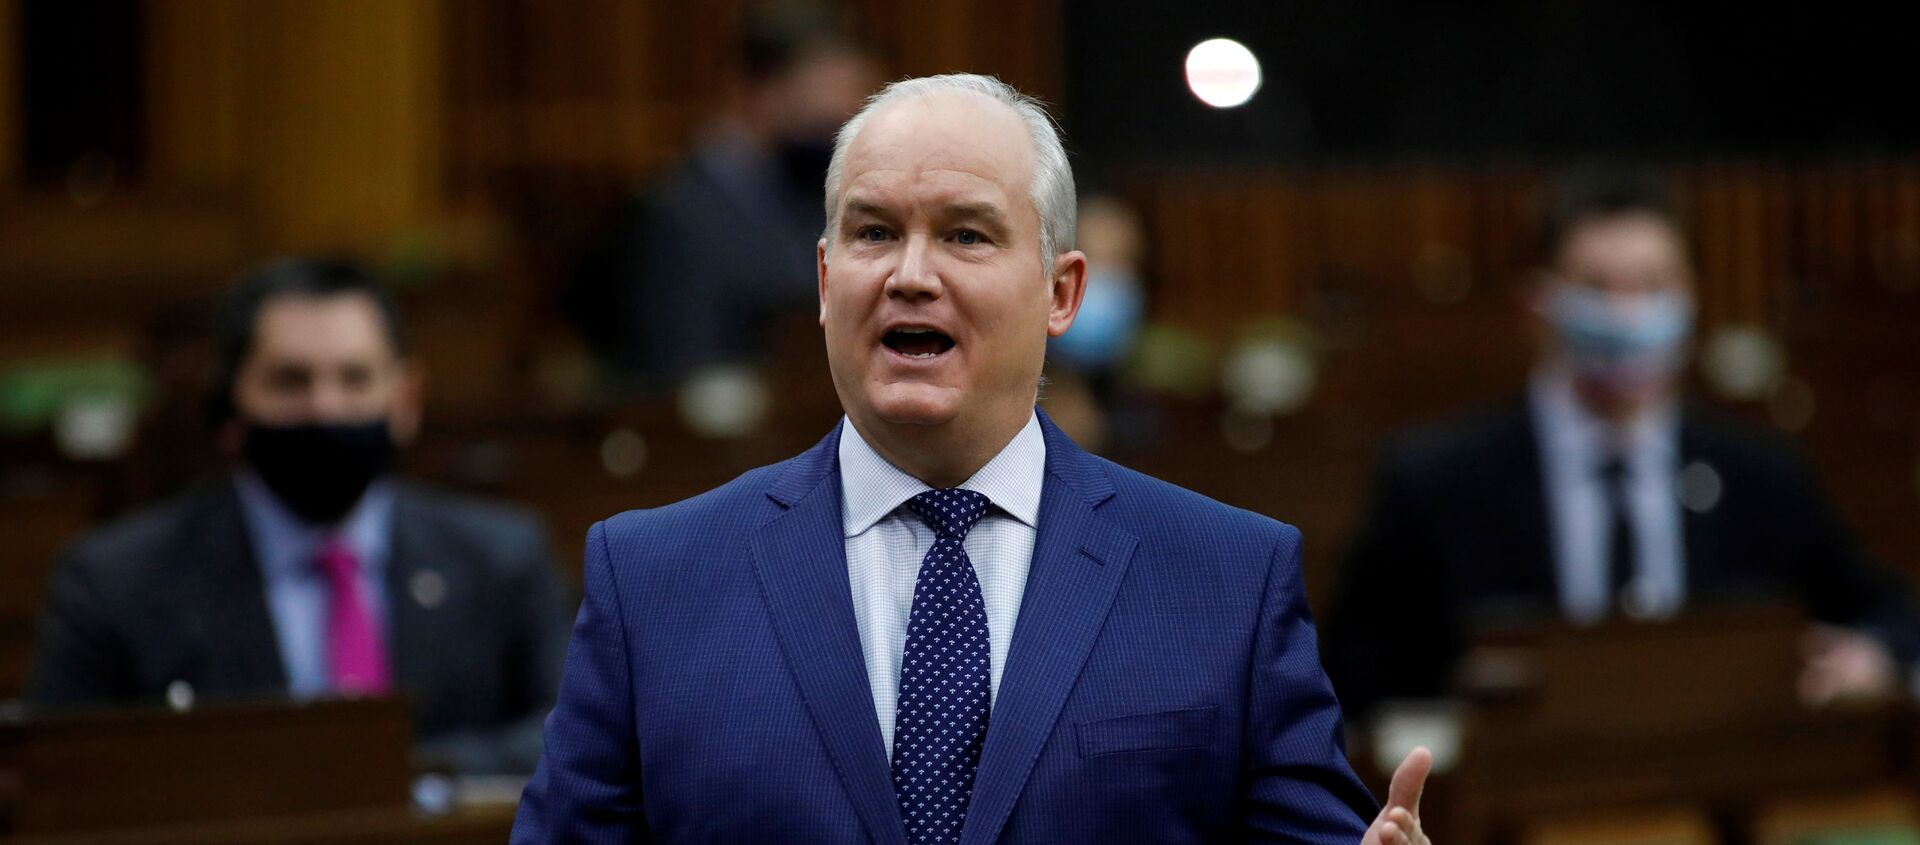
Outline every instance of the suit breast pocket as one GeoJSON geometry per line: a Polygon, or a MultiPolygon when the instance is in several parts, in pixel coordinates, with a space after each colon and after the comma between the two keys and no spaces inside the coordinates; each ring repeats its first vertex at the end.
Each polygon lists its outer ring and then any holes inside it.
{"type": "Polygon", "coordinates": [[[1204,706],[1087,721],[1077,724],[1077,735],[1081,757],[1087,757],[1114,754],[1204,747],[1211,744],[1214,731],[1216,706],[1204,706]]]}

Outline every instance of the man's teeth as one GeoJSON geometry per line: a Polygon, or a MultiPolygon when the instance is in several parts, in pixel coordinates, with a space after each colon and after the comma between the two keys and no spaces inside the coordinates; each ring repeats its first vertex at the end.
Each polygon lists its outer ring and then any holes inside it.
{"type": "Polygon", "coordinates": [[[945,337],[939,330],[923,327],[901,327],[890,330],[889,335],[899,339],[902,343],[898,346],[891,342],[887,343],[898,354],[915,360],[925,360],[937,357],[951,347],[951,342],[932,344],[932,348],[918,338],[940,338],[945,337]],[[921,348],[925,351],[911,352],[906,350],[916,346],[921,348]]]}

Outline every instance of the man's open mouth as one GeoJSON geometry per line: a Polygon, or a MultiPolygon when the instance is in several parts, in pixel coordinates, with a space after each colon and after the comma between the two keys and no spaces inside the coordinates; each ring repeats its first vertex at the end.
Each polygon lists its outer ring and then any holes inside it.
{"type": "Polygon", "coordinates": [[[883,344],[894,351],[906,357],[920,359],[930,359],[953,348],[955,343],[949,336],[936,330],[924,328],[902,328],[889,331],[883,336],[883,344]]]}

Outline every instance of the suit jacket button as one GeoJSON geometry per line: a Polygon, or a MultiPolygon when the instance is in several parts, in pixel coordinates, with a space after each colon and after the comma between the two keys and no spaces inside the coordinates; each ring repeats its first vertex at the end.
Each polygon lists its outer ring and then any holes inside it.
{"type": "Polygon", "coordinates": [[[444,602],[448,593],[448,585],[444,576],[433,570],[423,570],[414,574],[409,583],[409,591],[417,604],[426,609],[435,609],[444,602]]]}
{"type": "Polygon", "coordinates": [[[1710,512],[1718,505],[1724,489],[1720,474],[1710,465],[1701,461],[1694,461],[1687,465],[1676,478],[1676,493],[1682,505],[1696,514],[1704,514],[1710,512]]]}
{"type": "Polygon", "coordinates": [[[177,712],[184,712],[192,709],[195,702],[195,692],[191,684],[184,680],[177,679],[168,684],[165,691],[165,701],[171,709],[177,712]]]}

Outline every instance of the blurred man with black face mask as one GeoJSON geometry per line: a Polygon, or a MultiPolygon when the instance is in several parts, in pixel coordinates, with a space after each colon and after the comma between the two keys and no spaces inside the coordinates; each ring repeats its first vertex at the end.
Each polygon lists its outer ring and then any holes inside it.
{"type": "Polygon", "coordinates": [[[1696,301],[1685,233],[1656,182],[1632,174],[1587,174],[1561,184],[1543,225],[1542,266],[1526,298],[1526,315],[1540,351],[1524,400],[1464,423],[1415,434],[1389,450],[1377,477],[1372,505],[1349,551],[1326,634],[1328,671],[1351,717],[1386,699],[1442,695],[1470,629],[1559,618],[1586,625],[1610,618],[1659,621],[1696,607],[1761,599],[1794,599],[1814,622],[1805,635],[1801,696],[1809,704],[1894,693],[1920,656],[1920,617],[1907,584],[1867,560],[1800,461],[1768,437],[1707,418],[1680,400],[1680,379],[1689,356],[1696,301]],[[1397,629],[1437,632],[1421,642],[1382,635],[1397,629]]]}
{"type": "Polygon", "coordinates": [[[219,304],[215,341],[217,357],[209,408],[219,440],[238,465],[229,477],[105,528],[76,544],[54,578],[40,630],[29,698],[52,705],[132,701],[189,690],[202,697],[283,692],[296,696],[411,694],[423,763],[466,772],[529,771],[540,750],[539,723],[555,691],[565,635],[565,603],[541,526],[518,510],[451,497],[396,479],[389,471],[398,447],[412,440],[420,425],[421,376],[405,349],[397,310],[373,278],[352,263],[294,259],[270,264],[243,277],[219,304]]]}
{"type": "Polygon", "coordinates": [[[670,387],[705,365],[761,364],[769,352],[769,330],[783,317],[808,317],[815,305],[814,275],[808,252],[822,227],[822,188],[836,130],[882,79],[873,58],[849,36],[830,7],[788,3],[747,16],[737,46],[738,61],[718,115],[698,132],[686,157],[633,203],[617,229],[589,255],[570,284],[568,310],[601,355],[654,386],[670,387]]]}

